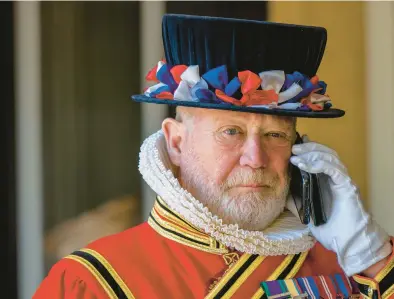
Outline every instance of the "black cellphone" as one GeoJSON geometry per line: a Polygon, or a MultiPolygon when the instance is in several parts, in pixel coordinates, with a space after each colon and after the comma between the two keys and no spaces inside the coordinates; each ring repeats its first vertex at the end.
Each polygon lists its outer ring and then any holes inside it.
{"type": "MultiPolygon", "coordinates": [[[[290,185],[290,191],[293,196],[301,222],[304,224],[308,224],[312,219],[315,226],[323,225],[326,221],[326,217],[323,205],[319,180],[320,182],[319,174],[312,174],[302,170],[290,163],[291,178],[290,185]],[[300,202],[295,200],[296,197],[301,199],[300,202]]],[[[299,134],[297,132],[297,138],[295,143],[299,144],[303,142],[299,134]]]]}

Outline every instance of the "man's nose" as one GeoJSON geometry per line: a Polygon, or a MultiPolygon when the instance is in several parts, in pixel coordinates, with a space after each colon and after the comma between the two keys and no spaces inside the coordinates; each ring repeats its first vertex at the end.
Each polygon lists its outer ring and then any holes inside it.
{"type": "Polygon", "coordinates": [[[240,159],[240,166],[248,166],[252,168],[263,168],[267,167],[268,161],[268,157],[267,153],[260,136],[254,136],[247,139],[244,145],[242,155],[240,159]]]}

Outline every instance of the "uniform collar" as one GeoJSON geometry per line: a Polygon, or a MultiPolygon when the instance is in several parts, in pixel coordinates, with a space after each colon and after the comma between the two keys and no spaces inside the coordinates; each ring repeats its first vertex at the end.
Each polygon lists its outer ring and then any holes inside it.
{"type": "Polygon", "coordinates": [[[171,210],[160,196],[158,196],[149,217],[148,222],[153,229],[161,235],[167,238],[187,246],[211,253],[220,254],[228,253],[229,251],[225,246],[186,220],[179,214],[171,210]]]}

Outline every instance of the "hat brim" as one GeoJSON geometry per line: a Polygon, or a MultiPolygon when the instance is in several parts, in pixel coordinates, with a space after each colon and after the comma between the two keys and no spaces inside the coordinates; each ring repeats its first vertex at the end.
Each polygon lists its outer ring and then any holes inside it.
{"type": "Polygon", "coordinates": [[[180,106],[201,108],[214,109],[244,112],[264,114],[283,116],[293,117],[312,118],[337,118],[341,117],[345,115],[345,111],[339,109],[331,108],[326,110],[320,111],[307,111],[289,110],[277,108],[262,108],[239,106],[221,104],[207,103],[188,101],[169,100],[163,99],[151,98],[142,94],[140,95],[133,95],[132,99],[137,102],[141,102],[159,104],[165,104],[175,106],[180,106]]]}

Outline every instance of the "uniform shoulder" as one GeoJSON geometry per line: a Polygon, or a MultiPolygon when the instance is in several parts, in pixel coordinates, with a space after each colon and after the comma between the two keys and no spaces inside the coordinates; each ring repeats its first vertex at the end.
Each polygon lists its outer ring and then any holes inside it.
{"type": "Polygon", "coordinates": [[[88,299],[92,298],[103,299],[108,297],[104,290],[99,284],[92,273],[87,270],[82,264],[68,257],[65,257],[54,264],[47,275],[39,285],[31,299],[63,298],[76,299],[88,299]]]}
{"type": "Polygon", "coordinates": [[[156,239],[157,235],[147,222],[143,223],[131,228],[116,234],[109,235],[96,240],[86,245],[86,248],[94,250],[106,255],[117,255],[125,252],[129,255],[136,251],[140,250],[144,250],[144,248],[148,242],[152,242],[152,239],[156,239]]]}
{"type": "Polygon", "coordinates": [[[144,251],[143,240],[152,236],[154,232],[146,222],[116,234],[105,236],[94,241],[84,247],[69,254],[54,264],[47,275],[41,283],[34,294],[33,299],[52,298],[59,298],[59,295],[72,299],[76,298],[80,299],[89,298],[108,298],[110,290],[105,284],[104,279],[99,279],[107,276],[108,271],[113,274],[118,272],[120,276],[127,276],[128,272],[133,272],[138,271],[139,265],[135,261],[144,256],[142,253],[144,251]],[[130,263],[132,259],[135,263],[130,263]]]}

